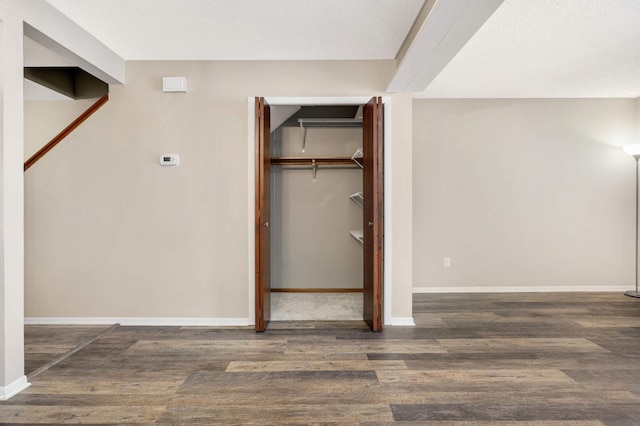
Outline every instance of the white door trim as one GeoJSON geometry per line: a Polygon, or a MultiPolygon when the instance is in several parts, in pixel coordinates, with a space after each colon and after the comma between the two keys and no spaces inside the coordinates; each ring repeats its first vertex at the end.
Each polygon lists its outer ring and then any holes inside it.
{"type": "MultiPolygon", "coordinates": [[[[383,317],[384,325],[391,325],[392,287],[392,220],[391,216],[392,194],[392,187],[391,150],[387,148],[392,145],[391,134],[391,98],[383,95],[384,115],[384,192],[384,251],[383,268],[384,272],[383,297],[383,317]]],[[[248,267],[248,320],[250,325],[255,325],[255,236],[254,223],[255,201],[255,97],[249,97],[247,101],[248,115],[247,140],[248,152],[247,156],[248,178],[248,267]]],[[[365,105],[373,96],[364,97],[266,97],[267,102],[271,105],[365,105]]]]}

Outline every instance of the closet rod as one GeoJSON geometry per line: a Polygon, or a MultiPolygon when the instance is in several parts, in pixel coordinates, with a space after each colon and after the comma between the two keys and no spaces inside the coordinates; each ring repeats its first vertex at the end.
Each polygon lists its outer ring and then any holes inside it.
{"type": "Polygon", "coordinates": [[[355,166],[354,162],[348,157],[318,157],[314,158],[306,157],[271,157],[271,165],[336,165],[355,166]]]}

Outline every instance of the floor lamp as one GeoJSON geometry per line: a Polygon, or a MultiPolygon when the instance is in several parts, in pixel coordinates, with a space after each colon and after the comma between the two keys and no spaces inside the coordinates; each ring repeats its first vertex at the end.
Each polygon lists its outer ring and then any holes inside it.
{"type": "Polygon", "coordinates": [[[636,187],[635,232],[635,290],[629,290],[624,293],[626,295],[632,297],[640,298],[640,293],[638,290],[638,199],[639,195],[638,180],[639,180],[638,173],[638,163],[640,159],[640,143],[636,143],[623,146],[623,150],[628,154],[632,156],[636,161],[636,187]]]}

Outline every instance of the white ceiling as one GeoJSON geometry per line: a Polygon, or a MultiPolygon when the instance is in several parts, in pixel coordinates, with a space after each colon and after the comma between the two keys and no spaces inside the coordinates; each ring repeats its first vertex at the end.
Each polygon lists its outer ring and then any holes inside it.
{"type": "Polygon", "coordinates": [[[394,58],[424,0],[47,0],[53,5],[126,60],[330,60],[353,59],[390,59],[394,58]]]}
{"type": "MultiPolygon", "coordinates": [[[[425,0],[47,0],[126,60],[292,60],[391,59],[395,57],[425,0]]],[[[470,39],[423,92],[415,93],[415,97],[446,98],[473,98],[640,97],[640,0],[506,0],[470,39]]],[[[437,0],[441,2],[461,2],[465,0],[437,0]]]]}
{"type": "Polygon", "coordinates": [[[421,96],[435,98],[529,98],[640,97],[640,0],[506,0],[440,73],[421,96]]]}

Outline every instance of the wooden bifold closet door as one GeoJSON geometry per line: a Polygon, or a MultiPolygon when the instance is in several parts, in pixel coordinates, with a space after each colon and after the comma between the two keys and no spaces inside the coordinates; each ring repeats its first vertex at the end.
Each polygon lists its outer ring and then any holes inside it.
{"type": "Polygon", "coordinates": [[[256,194],[255,207],[255,248],[256,252],[255,259],[255,327],[256,331],[264,331],[270,319],[270,277],[271,273],[270,268],[271,257],[270,252],[270,121],[270,108],[263,97],[255,99],[255,134],[256,140],[255,147],[256,151],[255,156],[256,160],[255,171],[255,190],[256,194]]]}
{"type": "Polygon", "coordinates": [[[364,106],[363,113],[363,195],[364,201],[363,224],[364,245],[363,298],[363,319],[368,324],[372,331],[380,331],[382,327],[383,268],[383,138],[382,101],[381,97],[374,97],[364,106]]]}
{"type": "MultiPolygon", "coordinates": [[[[373,331],[382,331],[383,271],[383,115],[382,98],[374,97],[363,107],[363,195],[364,199],[363,220],[364,248],[363,319],[373,331]]],[[[255,275],[255,331],[266,331],[270,317],[270,204],[270,109],[263,97],[255,99],[255,133],[256,137],[255,150],[255,275]]]]}

